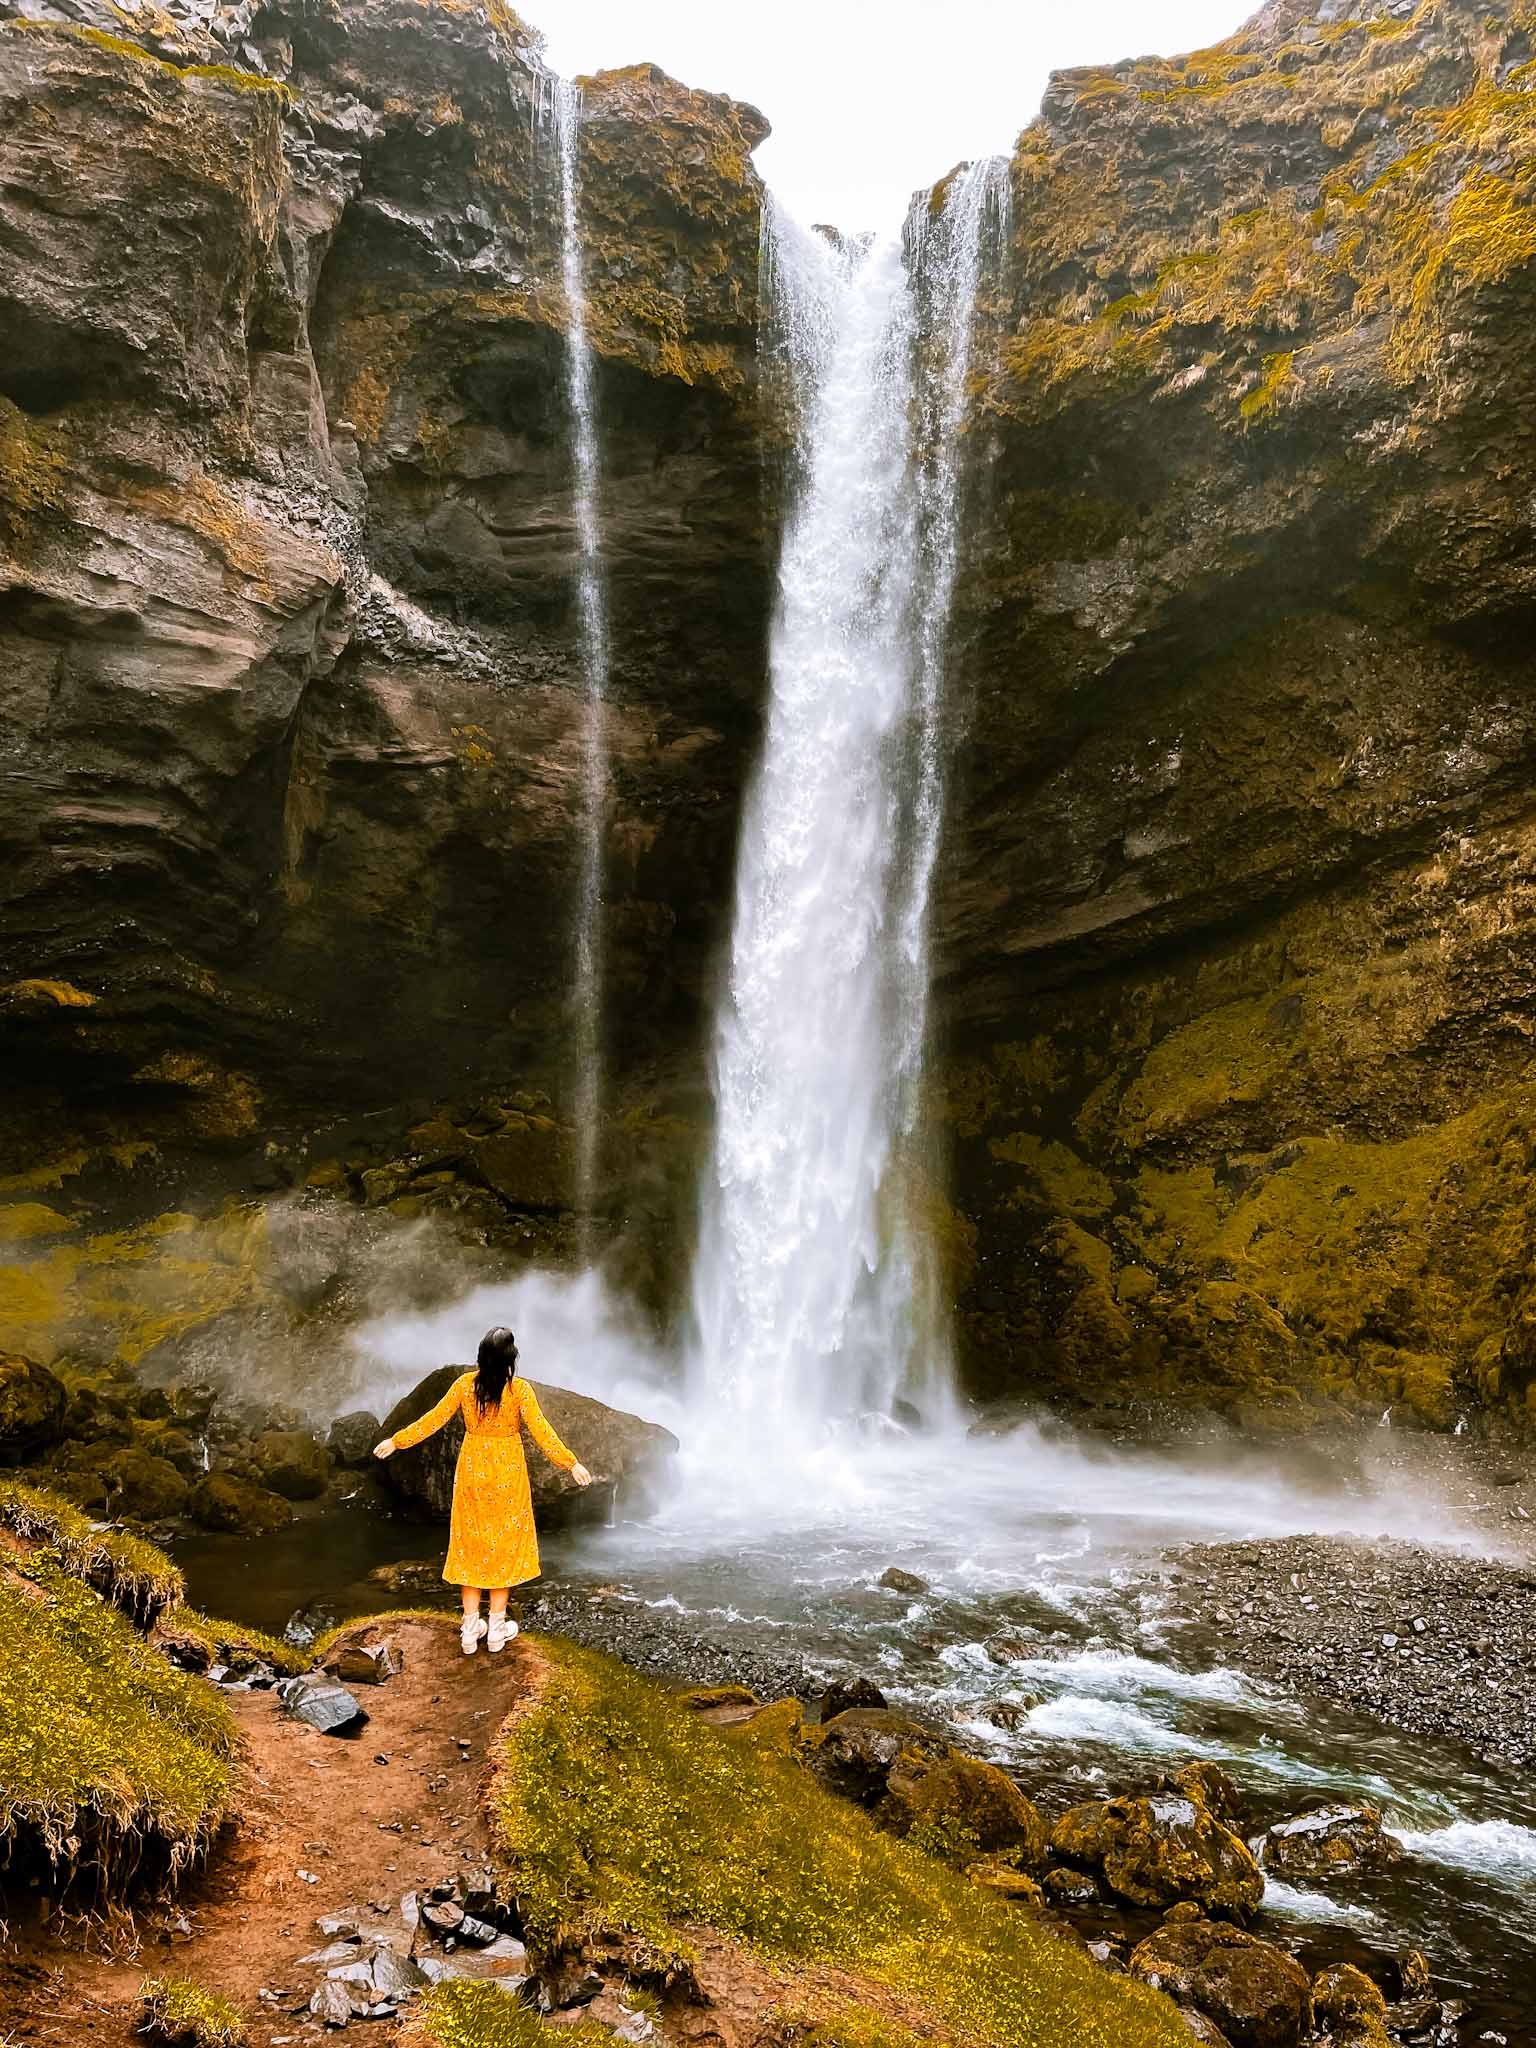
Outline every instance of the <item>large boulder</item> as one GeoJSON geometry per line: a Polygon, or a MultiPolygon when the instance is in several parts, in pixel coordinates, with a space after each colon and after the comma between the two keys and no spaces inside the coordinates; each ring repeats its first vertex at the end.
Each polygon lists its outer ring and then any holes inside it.
{"type": "MultiPolygon", "coordinates": [[[[604,1519],[619,1501],[630,1512],[643,1511],[653,1498],[666,1464],[679,1448],[676,1438],[663,1427],[569,1390],[533,1382],[535,1393],[551,1426],[595,1476],[593,1486],[582,1490],[565,1472],[549,1463],[525,1435],[535,1520],[543,1528],[604,1519]]],[[[436,1520],[447,1520],[451,1507],[454,1472],[465,1429],[458,1417],[422,1445],[398,1452],[382,1465],[384,1477],[398,1501],[436,1520]]],[[[468,1367],[449,1365],[434,1371],[388,1413],[381,1433],[389,1437],[429,1410],[468,1367]]]]}
{"type": "Polygon", "coordinates": [[[1182,1791],[1116,1798],[1079,1805],[1062,1816],[1051,1833],[1051,1846],[1058,1859],[1101,1874],[1106,1885],[1116,1896],[1136,1906],[1161,1907],[1188,1900],[1229,1919],[1246,1920],[1258,1907],[1264,1892],[1264,1878],[1249,1848],[1214,1816],[1203,1801],[1182,1791]]]}
{"type": "Polygon", "coordinates": [[[293,1514],[287,1501],[271,1491],[222,1470],[208,1473],[193,1490],[187,1504],[189,1514],[200,1526],[213,1531],[248,1535],[272,1533],[289,1523],[293,1514]]]}
{"type": "Polygon", "coordinates": [[[872,1807],[884,1798],[892,1773],[902,1767],[909,1773],[923,1764],[932,1764],[948,1754],[950,1745],[923,1725],[898,1711],[882,1708],[860,1707],[843,1710],[822,1725],[817,1746],[808,1760],[812,1772],[829,1791],[872,1807]]]}
{"type": "Polygon", "coordinates": [[[840,1713],[816,1731],[817,1739],[806,1760],[811,1771],[827,1788],[872,1808],[880,1822],[897,1834],[916,1836],[936,1851],[963,1860],[1007,1852],[1023,1867],[1038,1868],[1044,1860],[1048,1831],[1036,1808],[1002,1769],[957,1750],[942,1737],[896,1711],[877,1708],[853,1708],[840,1713]]]}
{"type": "Polygon", "coordinates": [[[1313,1982],[1314,2023],[1326,2034],[1333,2048],[1392,2048],[1387,2028],[1387,2006],[1383,1992],[1363,1971],[1349,1964],[1340,1964],[1324,1969],[1313,1982]]]}
{"type": "Polygon", "coordinates": [[[1251,1843],[1259,1865],[1287,1880],[1322,1880],[1360,1870],[1381,1868],[1401,1861],[1404,1853],[1395,1838],[1385,1831],[1379,1810],[1364,1802],[1320,1807],[1273,1826],[1251,1843]]]}
{"type": "Polygon", "coordinates": [[[1198,1919],[1165,1924],[1133,1950],[1127,1971],[1203,2015],[1217,2027],[1234,2048],[1296,2048],[1313,2022],[1311,1983],[1302,1967],[1282,1950],[1232,1926],[1198,1919]]]}
{"type": "Polygon", "coordinates": [[[323,1494],[330,1477],[332,1460],[329,1451],[305,1430],[269,1430],[260,1436],[255,1447],[254,1462],[258,1481],[271,1491],[290,1501],[314,1499],[323,1494]]]}
{"type": "Polygon", "coordinates": [[[65,1385],[45,1366],[20,1354],[0,1353],[0,1464],[16,1464],[57,1442],[63,1431],[67,1399],[65,1385]]]}

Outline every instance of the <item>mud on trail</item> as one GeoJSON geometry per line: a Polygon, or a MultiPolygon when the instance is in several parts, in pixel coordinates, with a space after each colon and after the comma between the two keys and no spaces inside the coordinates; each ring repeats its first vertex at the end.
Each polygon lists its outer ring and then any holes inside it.
{"type": "MultiPolygon", "coordinates": [[[[325,1945],[315,1916],[347,1912],[363,1931],[400,1927],[400,1897],[488,1859],[483,1805],[493,1740],[508,1712],[538,1687],[538,1652],[521,1638],[498,1655],[463,1656],[451,1618],[358,1627],[358,1641],[385,1635],[404,1651],[404,1671],[384,1684],[353,1688],[371,1718],[356,1737],[325,1736],[284,1714],[274,1692],[229,1695],[239,1725],[242,1763],[240,1812],[218,1844],[208,1866],[166,1910],[139,1913],[134,1938],[88,1950],[44,1925],[14,1925],[12,1946],[0,1954],[0,2039],[7,2048],[143,2047],[136,2029],[142,1982],[156,1975],[184,1976],[232,1998],[245,2014],[252,2048],[270,2048],[274,2040],[318,2038],[300,2016],[324,1970],[297,1960],[325,1945]],[[289,1993],[272,2002],[261,1991],[289,1993]]],[[[367,2039],[380,2047],[397,2036],[395,2022],[367,2023],[367,2039]]]]}

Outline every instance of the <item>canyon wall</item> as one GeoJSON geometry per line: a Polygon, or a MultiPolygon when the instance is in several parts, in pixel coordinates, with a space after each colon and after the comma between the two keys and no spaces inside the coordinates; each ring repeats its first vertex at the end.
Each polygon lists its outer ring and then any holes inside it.
{"type": "MultiPolygon", "coordinates": [[[[1014,156],[1011,240],[988,296],[953,677],[951,811],[936,929],[952,1203],[937,1205],[972,1388],[1111,1408],[1159,1395],[1283,1421],[1384,1406],[1442,1423],[1474,1404],[1520,1413],[1536,1376],[1528,1174],[1536,1152],[1533,743],[1536,6],[1277,0],[1217,51],[1058,76],[1014,156]]],[[[0,0],[0,999],[6,1232],[29,1247],[0,1277],[0,1346],[59,1351],[59,1300],[81,1289],[85,1240],[144,1266],[146,1216],[285,1185],[519,1244],[558,1242],[571,1195],[567,993],[579,847],[580,713],[555,145],[533,32],[497,1],[319,0],[126,11],[90,0],[0,0]]],[[[707,1125],[703,1018],[726,918],[739,799],[758,731],[776,533],[774,435],[754,378],[761,116],[640,67],[588,80],[581,163],[615,644],[607,928],[614,1086],[605,1185],[627,1279],[661,1314],[687,1252],[693,1174],[707,1125]]],[[[269,1254],[226,1218],[171,1264],[188,1299],[224,1314],[269,1254]]],[[[117,1278],[91,1309],[100,1345],[146,1355],[168,1319],[123,1334],[117,1278]]]]}

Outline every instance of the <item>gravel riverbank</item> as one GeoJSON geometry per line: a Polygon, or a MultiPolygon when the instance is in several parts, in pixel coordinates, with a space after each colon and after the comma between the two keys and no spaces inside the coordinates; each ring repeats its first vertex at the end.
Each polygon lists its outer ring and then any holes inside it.
{"type": "Polygon", "coordinates": [[[583,1645],[606,1651],[637,1671],[665,1683],[688,1685],[742,1684],[765,1700],[793,1696],[809,1701],[819,1697],[824,1688],[801,1660],[778,1656],[743,1641],[729,1642],[700,1632],[687,1617],[645,1603],[615,1588],[557,1585],[538,1592],[524,1602],[529,1627],[560,1633],[583,1645]]]}
{"type": "Polygon", "coordinates": [[[1162,1580],[1172,1614],[1203,1637],[1202,1646],[1226,1662],[1299,1691],[1325,1694],[1401,1729],[1461,1740],[1491,1762],[1520,1765],[1536,1762],[1536,1566],[1464,1557],[1403,1542],[1305,1537],[1182,1546],[1169,1552],[1162,1580]]]}

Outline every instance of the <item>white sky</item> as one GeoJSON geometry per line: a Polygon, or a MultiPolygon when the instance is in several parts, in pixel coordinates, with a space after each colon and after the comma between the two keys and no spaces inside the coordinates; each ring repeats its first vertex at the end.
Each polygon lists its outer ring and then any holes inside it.
{"type": "Polygon", "coordinates": [[[525,19],[546,33],[548,62],[567,76],[649,59],[694,87],[727,92],[761,107],[775,131],[755,156],[763,176],[794,214],[853,230],[895,223],[912,191],[933,181],[962,159],[1010,151],[1018,132],[1034,116],[1050,70],[1147,54],[1174,55],[1219,41],[1256,10],[1260,0],[965,0],[517,0],[525,19]]]}

